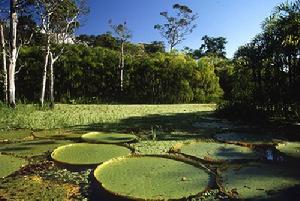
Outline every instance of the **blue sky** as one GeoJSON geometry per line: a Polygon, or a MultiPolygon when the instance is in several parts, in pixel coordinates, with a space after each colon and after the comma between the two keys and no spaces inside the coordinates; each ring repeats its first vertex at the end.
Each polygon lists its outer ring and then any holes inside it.
{"type": "Polygon", "coordinates": [[[158,31],[153,28],[154,25],[164,22],[163,18],[158,14],[162,11],[172,11],[172,4],[179,3],[189,6],[194,12],[198,13],[199,17],[196,21],[197,27],[192,34],[188,36],[184,42],[175,48],[180,49],[186,46],[195,49],[199,48],[201,44],[201,38],[205,35],[217,37],[222,36],[227,38],[228,42],[226,49],[228,57],[231,57],[238,47],[250,41],[255,35],[261,31],[261,24],[264,19],[270,15],[274,7],[285,0],[88,0],[90,9],[90,13],[85,18],[83,25],[77,32],[77,34],[92,34],[97,35],[109,31],[108,20],[112,19],[113,23],[120,23],[126,20],[129,28],[133,34],[132,42],[148,42],[162,39],[158,31]]]}

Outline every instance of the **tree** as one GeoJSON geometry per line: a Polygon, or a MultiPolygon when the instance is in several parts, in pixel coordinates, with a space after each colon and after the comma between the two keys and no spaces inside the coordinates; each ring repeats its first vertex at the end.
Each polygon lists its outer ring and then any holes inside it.
{"type": "Polygon", "coordinates": [[[193,57],[198,59],[203,56],[216,56],[224,58],[226,57],[225,46],[227,42],[226,38],[222,37],[210,37],[206,35],[202,37],[202,39],[203,43],[198,50],[194,50],[193,55],[193,57]]]}
{"type": "Polygon", "coordinates": [[[164,17],[167,21],[167,23],[163,24],[157,24],[153,27],[156,29],[160,32],[161,36],[166,39],[170,47],[170,51],[172,51],[174,47],[182,42],[188,34],[192,33],[192,32],[196,26],[196,25],[192,23],[197,19],[198,15],[197,14],[193,14],[193,11],[187,6],[178,4],[174,4],[173,9],[177,12],[175,16],[170,16],[168,12],[161,12],[160,15],[164,17]]]}
{"type": "Polygon", "coordinates": [[[3,83],[3,99],[4,103],[7,103],[8,101],[8,84],[7,69],[7,65],[6,56],[7,58],[6,51],[6,47],[4,31],[4,23],[2,22],[0,22],[0,31],[1,47],[2,61],[3,73],[2,71],[3,83]]]}
{"type": "Polygon", "coordinates": [[[145,52],[149,54],[160,52],[165,52],[165,46],[163,42],[161,41],[154,41],[149,44],[144,44],[145,52]]]}
{"type": "Polygon", "coordinates": [[[9,58],[8,77],[8,101],[10,106],[14,108],[16,106],[15,95],[15,75],[16,63],[18,55],[17,46],[17,25],[18,21],[17,10],[17,0],[10,0],[10,25],[9,44],[9,58]]]}
{"type": "Polygon", "coordinates": [[[86,1],[82,0],[36,0],[36,7],[41,23],[41,32],[45,34],[46,40],[45,47],[46,51],[44,62],[42,83],[40,99],[40,104],[43,108],[44,103],[45,93],[47,74],[47,69],[49,64],[50,72],[50,107],[53,108],[54,106],[54,64],[64,52],[64,45],[60,46],[60,51],[56,54],[53,49],[53,45],[58,44],[63,44],[70,39],[75,29],[79,24],[79,16],[86,13],[87,9],[86,5],[86,1]]]}
{"type": "Polygon", "coordinates": [[[109,22],[110,26],[119,42],[120,42],[121,47],[120,48],[120,57],[118,69],[120,70],[120,91],[123,92],[124,78],[124,65],[125,67],[124,58],[124,45],[132,36],[132,35],[129,29],[128,29],[126,21],[123,22],[123,24],[119,24],[113,25],[111,19],[109,22]]]}

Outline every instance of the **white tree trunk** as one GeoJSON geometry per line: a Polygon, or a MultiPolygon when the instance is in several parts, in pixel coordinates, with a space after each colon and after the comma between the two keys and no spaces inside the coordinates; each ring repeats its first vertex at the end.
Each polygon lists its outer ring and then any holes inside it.
{"type": "Polygon", "coordinates": [[[4,99],[3,99],[6,104],[8,101],[8,93],[7,95],[8,87],[7,74],[6,57],[5,40],[4,35],[3,24],[0,24],[0,30],[1,44],[2,60],[3,64],[2,62],[3,68],[3,91],[4,99]]]}
{"type": "Polygon", "coordinates": [[[10,10],[11,14],[10,15],[10,48],[9,63],[8,76],[8,80],[9,88],[8,86],[9,92],[9,105],[14,108],[16,106],[15,97],[15,71],[17,56],[17,49],[16,45],[17,33],[17,27],[18,19],[16,9],[17,0],[11,0],[10,5],[10,10]]]}
{"type": "Polygon", "coordinates": [[[54,64],[56,60],[56,58],[53,58],[53,55],[51,51],[50,54],[50,107],[53,109],[55,105],[54,102],[54,64]]]}
{"type": "Polygon", "coordinates": [[[124,73],[124,64],[125,66],[124,61],[124,42],[122,42],[121,47],[121,58],[120,73],[120,88],[121,92],[123,91],[124,73]]]}
{"type": "Polygon", "coordinates": [[[42,84],[40,98],[40,106],[43,107],[44,105],[45,91],[46,87],[47,73],[47,69],[49,60],[50,48],[50,41],[48,36],[47,43],[46,54],[45,56],[43,72],[42,84]]]}

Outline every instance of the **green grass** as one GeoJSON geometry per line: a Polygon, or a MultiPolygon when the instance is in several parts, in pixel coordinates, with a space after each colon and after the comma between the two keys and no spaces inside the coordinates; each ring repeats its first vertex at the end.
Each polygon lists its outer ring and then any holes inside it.
{"type": "Polygon", "coordinates": [[[7,155],[4,155],[0,153],[0,167],[1,165],[0,172],[0,179],[5,177],[13,173],[18,170],[22,167],[26,165],[27,163],[27,161],[23,159],[22,159],[7,155]]]}
{"type": "Polygon", "coordinates": [[[113,158],[116,157],[129,155],[131,152],[128,148],[121,146],[105,144],[94,144],[82,143],[79,143],[75,144],[71,144],[64,146],[62,146],[53,151],[54,152],[50,156],[56,161],[67,164],[76,165],[94,165],[99,164],[105,161],[113,158]]]}
{"type": "Polygon", "coordinates": [[[116,195],[132,198],[138,198],[144,200],[161,200],[178,199],[195,195],[204,191],[209,183],[209,177],[208,173],[201,169],[185,163],[171,159],[156,157],[149,157],[145,156],[143,157],[133,157],[114,159],[101,165],[95,170],[94,174],[96,178],[102,185],[102,187],[116,195]]]}
{"type": "Polygon", "coordinates": [[[54,128],[64,128],[72,126],[96,124],[117,123],[122,120],[132,117],[142,117],[156,114],[165,115],[169,115],[179,113],[189,113],[211,111],[215,109],[215,105],[211,104],[204,105],[196,104],[166,105],[73,105],[57,104],[54,110],[41,110],[35,105],[18,105],[16,109],[12,109],[1,106],[0,109],[0,128],[6,129],[15,128],[49,129],[54,128]]]}

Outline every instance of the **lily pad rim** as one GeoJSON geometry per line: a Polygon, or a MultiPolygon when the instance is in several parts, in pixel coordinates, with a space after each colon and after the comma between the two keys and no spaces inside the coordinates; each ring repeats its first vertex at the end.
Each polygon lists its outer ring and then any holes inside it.
{"type": "Polygon", "coordinates": [[[127,136],[131,135],[132,137],[132,139],[130,140],[115,142],[109,142],[109,141],[93,139],[85,138],[85,136],[92,134],[97,133],[105,135],[109,135],[115,133],[113,132],[108,132],[94,131],[90,131],[92,132],[88,132],[80,136],[82,137],[79,138],[85,142],[92,144],[121,144],[134,142],[138,140],[138,136],[134,135],[135,134],[120,133],[116,133],[116,135],[120,134],[129,135],[127,136]]]}
{"type": "MultiPolygon", "coordinates": [[[[51,159],[57,163],[66,166],[72,166],[82,167],[93,166],[97,166],[102,164],[107,161],[96,163],[84,164],[80,163],[82,164],[69,163],[61,161],[54,159],[53,155],[59,148],[63,148],[67,146],[71,146],[80,144],[97,145],[111,145],[126,148],[131,152],[126,156],[131,156],[134,152],[134,151],[131,147],[126,145],[112,144],[99,144],[93,143],[81,142],[79,143],[73,143],[65,145],[60,146],[53,150],[51,154],[51,159]]],[[[120,156],[123,157],[125,156],[120,156]]],[[[110,158],[109,160],[111,160],[110,158]]]]}
{"type": "Polygon", "coordinates": [[[242,147],[247,148],[253,150],[253,147],[249,147],[242,144],[238,144],[225,142],[221,142],[217,141],[214,139],[211,140],[213,141],[205,141],[197,139],[197,140],[190,141],[184,142],[180,142],[172,146],[169,152],[178,154],[183,156],[186,158],[197,161],[201,163],[213,163],[217,164],[226,163],[232,163],[249,162],[258,160],[256,159],[225,159],[201,158],[191,155],[184,153],[183,154],[181,150],[182,146],[187,145],[199,143],[213,143],[218,144],[233,145],[242,147]]]}
{"type": "MultiPolygon", "coordinates": [[[[143,198],[133,197],[135,196],[124,195],[116,192],[110,191],[112,190],[107,189],[103,183],[97,179],[96,174],[99,171],[112,163],[116,162],[120,162],[120,161],[132,158],[138,158],[149,157],[167,159],[173,160],[184,163],[190,165],[191,165],[199,169],[201,169],[209,175],[213,173],[207,168],[205,168],[195,165],[195,163],[191,163],[190,161],[175,155],[167,154],[162,155],[154,154],[132,154],[132,155],[116,157],[106,161],[100,164],[94,169],[93,174],[94,179],[96,180],[102,189],[103,189],[114,196],[121,198],[129,199],[134,200],[144,200],[143,198]]],[[[172,199],[170,200],[179,201],[189,198],[192,198],[196,196],[201,195],[206,192],[209,189],[207,188],[194,195],[191,195],[187,197],[183,197],[176,199],[172,199]]],[[[166,199],[146,199],[149,201],[163,201],[166,199]]]]}

